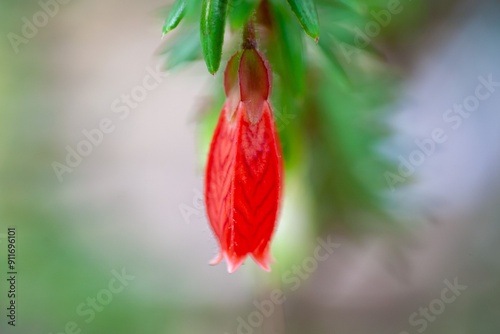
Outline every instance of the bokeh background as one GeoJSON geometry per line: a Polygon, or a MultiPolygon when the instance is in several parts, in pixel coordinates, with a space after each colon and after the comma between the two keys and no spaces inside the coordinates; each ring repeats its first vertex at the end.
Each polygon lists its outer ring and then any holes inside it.
{"type": "MultiPolygon", "coordinates": [[[[343,181],[345,171],[364,172],[362,163],[342,168],[332,165],[307,165],[307,153],[294,160],[287,175],[286,196],[273,250],[276,261],[271,275],[260,271],[250,260],[235,273],[228,275],[223,264],[213,267],[206,265],[218,250],[206,220],[201,197],[203,189],[202,173],[208,133],[199,114],[214,102],[211,95],[220,81],[208,74],[202,62],[162,72],[169,57],[161,52],[170,39],[160,40],[162,23],[170,4],[166,0],[120,1],[75,0],[60,4],[56,14],[15,52],[9,33],[21,35],[22,25],[43,7],[37,1],[1,1],[0,6],[0,297],[1,333],[142,333],[335,333],[346,334],[455,333],[497,333],[500,329],[500,86],[454,129],[443,121],[443,113],[473,94],[481,76],[500,82],[500,4],[496,1],[401,1],[407,9],[377,36],[375,52],[390,80],[385,77],[378,86],[391,84],[389,94],[369,112],[387,124],[390,131],[370,149],[378,155],[395,161],[391,172],[397,170],[398,156],[408,157],[417,147],[414,141],[429,138],[434,129],[443,128],[448,138],[393,192],[388,184],[378,190],[386,217],[363,210],[367,202],[360,198],[359,207],[348,207],[353,214],[329,219],[328,210],[344,198],[343,192],[329,193],[308,185],[318,183],[317,171],[333,176],[324,183],[343,181]],[[82,131],[98,128],[103,119],[109,119],[114,129],[70,172],[64,173],[60,182],[53,168],[53,162],[65,163],[68,146],[74,149],[85,137],[82,131]],[[7,227],[17,227],[18,272],[17,327],[6,324],[7,227]],[[303,269],[319,239],[332,239],[339,247],[307,275],[292,274],[300,285],[282,279],[295,265],[303,269]],[[160,73],[157,86],[126,114],[113,112],[114,101],[135,90],[151,72],[160,73]],[[259,320],[257,304],[269,299],[272,289],[280,289],[287,299],[259,320]],[[438,308],[446,280],[467,286],[454,301],[438,308]],[[119,272],[132,276],[120,292],[109,295],[109,283],[119,272]],[[84,316],[81,311],[104,296],[109,298],[84,316]],[[429,305],[436,311],[427,320],[418,312],[429,305]]],[[[282,118],[277,124],[290,130],[309,119],[306,109],[305,116],[282,118]]],[[[371,84],[362,88],[377,93],[377,77],[372,70],[354,72],[358,80],[371,75],[371,84]]],[[[358,132],[349,131],[344,147],[356,150],[358,132]]],[[[294,140],[285,139],[286,151],[305,140],[298,132],[294,140]]],[[[345,103],[343,116],[349,118],[349,103],[345,103]]],[[[345,188],[345,194],[357,195],[356,189],[345,188]]],[[[384,169],[374,177],[384,180],[384,169]]],[[[357,92],[356,84],[344,97],[357,92]]]]}

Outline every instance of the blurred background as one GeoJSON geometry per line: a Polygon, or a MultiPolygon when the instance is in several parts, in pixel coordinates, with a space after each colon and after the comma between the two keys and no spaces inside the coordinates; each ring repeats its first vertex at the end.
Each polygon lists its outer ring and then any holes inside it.
{"type": "MultiPolygon", "coordinates": [[[[130,1],[4,1],[0,3],[0,291],[1,333],[145,333],[338,333],[342,334],[497,333],[500,329],[500,42],[500,4],[496,1],[401,1],[402,10],[360,51],[340,46],[341,63],[323,76],[314,76],[322,58],[311,51],[312,85],[303,89],[333,111],[326,112],[305,97],[297,106],[287,106],[277,87],[274,104],[287,162],[286,196],[272,251],[276,260],[271,274],[261,272],[251,260],[230,276],[223,265],[212,267],[207,263],[219,250],[207,223],[202,200],[204,160],[214,118],[220,107],[220,76],[211,77],[202,61],[176,66],[197,49],[185,43],[180,55],[167,49],[182,33],[161,39],[161,26],[171,4],[166,0],[130,1]],[[7,323],[7,227],[17,228],[17,322],[14,328],[7,323]],[[325,247],[318,258],[317,246],[325,247]]],[[[372,6],[378,14],[391,1],[338,1],[339,8],[372,6]]],[[[376,17],[367,9],[361,19],[349,21],[350,15],[341,24],[362,28],[376,17]]],[[[325,28],[334,22],[322,9],[329,1],[319,0],[318,11],[325,28]]],[[[307,41],[308,52],[318,46],[307,41]]]]}

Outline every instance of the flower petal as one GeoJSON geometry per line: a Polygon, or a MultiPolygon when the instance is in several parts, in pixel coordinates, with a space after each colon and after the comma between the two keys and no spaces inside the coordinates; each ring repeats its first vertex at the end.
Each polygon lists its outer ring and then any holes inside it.
{"type": "Polygon", "coordinates": [[[247,49],[242,53],[239,69],[239,78],[241,101],[247,104],[247,110],[250,122],[255,124],[261,118],[264,103],[268,100],[270,92],[270,84],[271,77],[270,72],[264,59],[256,49],[247,49]]]}
{"type": "Polygon", "coordinates": [[[229,120],[232,118],[241,100],[240,95],[239,82],[238,73],[239,65],[242,53],[238,52],[230,58],[226,67],[224,74],[224,88],[227,98],[226,104],[228,116],[229,120]]]}
{"type": "MultiPolygon", "coordinates": [[[[266,100],[263,105],[262,117],[258,123],[254,124],[244,118],[238,136],[238,148],[236,157],[237,169],[235,174],[234,203],[234,211],[233,220],[240,222],[236,228],[240,235],[245,236],[248,244],[248,250],[259,265],[265,270],[269,270],[270,257],[269,250],[271,238],[275,230],[282,189],[282,170],[283,166],[280,145],[270,105],[266,100]]],[[[242,104],[241,109],[244,114],[246,110],[246,105],[242,104]]]]}
{"type": "MultiPolygon", "coordinates": [[[[269,103],[264,101],[262,116],[255,125],[249,120],[246,104],[240,103],[234,121],[229,121],[223,108],[213,140],[207,166],[205,199],[210,223],[221,247],[221,252],[226,260],[229,272],[235,271],[250,254],[263,269],[268,271],[270,260],[269,249],[270,241],[275,229],[282,187],[282,157],[273,117],[269,103]]],[[[214,261],[219,263],[222,254],[214,261]]]]}
{"type": "Polygon", "coordinates": [[[225,240],[223,238],[223,232],[225,228],[229,223],[233,201],[233,197],[230,195],[234,186],[234,164],[236,153],[236,148],[237,122],[228,122],[227,111],[227,102],[223,108],[216,127],[212,141],[208,158],[205,181],[205,200],[208,218],[213,231],[218,240],[223,252],[226,248],[225,240]]]}

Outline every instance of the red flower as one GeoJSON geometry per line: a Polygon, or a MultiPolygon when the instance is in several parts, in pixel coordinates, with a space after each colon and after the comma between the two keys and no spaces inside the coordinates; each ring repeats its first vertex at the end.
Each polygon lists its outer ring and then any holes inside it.
{"type": "Polygon", "coordinates": [[[282,188],[282,158],[280,145],[270,104],[268,100],[271,86],[271,74],[265,59],[256,49],[246,49],[232,57],[228,63],[225,73],[224,84],[227,99],[223,107],[211,144],[206,171],[205,186],[205,199],[209,221],[220,246],[220,253],[210,264],[216,264],[225,258],[230,274],[238,269],[247,256],[251,255],[258,265],[268,272],[271,258],[269,252],[271,238],[275,229],[282,188]]]}

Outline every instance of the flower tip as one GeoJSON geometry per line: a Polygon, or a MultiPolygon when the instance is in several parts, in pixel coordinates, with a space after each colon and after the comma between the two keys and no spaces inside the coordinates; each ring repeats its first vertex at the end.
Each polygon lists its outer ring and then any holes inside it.
{"type": "Polygon", "coordinates": [[[261,268],[265,271],[267,272],[271,272],[270,263],[274,262],[274,260],[270,254],[268,253],[264,254],[252,254],[252,257],[254,260],[258,265],[261,268]]]}
{"type": "Polygon", "coordinates": [[[244,259],[242,258],[234,260],[234,261],[228,258],[226,258],[227,264],[227,269],[230,274],[235,272],[243,263],[244,259]]]}
{"type": "Polygon", "coordinates": [[[212,259],[209,263],[209,265],[213,266],[219,264],[223,258],[222,252],[221,254],[220,252],[217,256],[212,259]]]}
{"type": "Polygon", "coordinates": [[[261,269],[262,269],[267,272],[271,272],[271,268],[269,264],[269,263],[264,262],[260,262],[256,260],[255,261],[261,269]]]}
{"type": "Polygon", "coordinates": [[[265,271],[267,272],[271,272],[271,269],[269,265],[268,264],[264,264],[258,263],[259,267],[265,271]]]}

